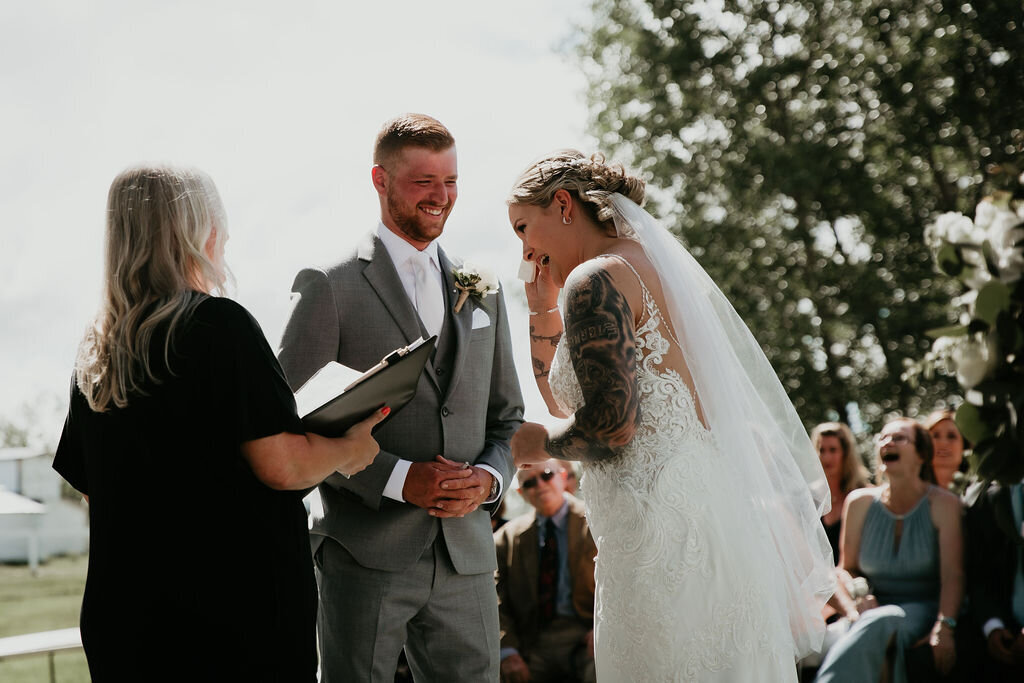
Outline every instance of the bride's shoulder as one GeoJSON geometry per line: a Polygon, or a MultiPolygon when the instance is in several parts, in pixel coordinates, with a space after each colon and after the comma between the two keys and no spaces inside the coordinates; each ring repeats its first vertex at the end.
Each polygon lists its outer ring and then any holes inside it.
{"type": "Polygon", "coordinates": [[[637,273],[628,260],[617,254],[605,254],[590,259],[578,265],[566,279],[565,288],[567,296],[575,292],[589,292],[595,287],[606,288],[611,288],[617,291],[628,299],[632,299],[641,292],[637,273]]]}

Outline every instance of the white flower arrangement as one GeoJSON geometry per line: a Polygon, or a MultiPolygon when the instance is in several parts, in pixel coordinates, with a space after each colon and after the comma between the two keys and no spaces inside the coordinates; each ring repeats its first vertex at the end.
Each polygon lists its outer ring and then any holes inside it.
{"type": "Polygon", "coordinates": [[[1024,236],[1024,202],[1012,201],[1009,193],[1000,193],[992,197],[987,197],[978,204],[973,221],[963,214],[948,212],[941,215],[925,231],[926,242],[936,251],[940,266],[944,269],[959,257],[963,270],[952,274],[961,278],[973,291],[981,290],[987,283],[996,279],[1009,286],[1018,281],[1024,271],[1024,252],[1020,246],[1024,236]]]}
{"type": "Polygon", "coordinates": [[[982,481],[1016,482],[1024,476],[1024,422],[1020,418],[1024,412],[1024,239],[1024,174],[1016,179],[1017,190],[997,192],[978,203],[973,219],[958,213],[943,213],[925,231],[925,239],[935,254],[937,265],[944,273],[961,281],[967,290],[951,303],[960,309],[959,324],[928,332],[936,340],[921,364],[911,367],[910,374],[932,368],[955,375],[967,398],[957,411],[956,422],[964,436],[975,445],[971,472],[982,481]]]}
{"type": "Polygon", "coordinates": [[[452,272],[459,295],[454,308],[455,313],[460,312],[467,299],[471,295],[481,300],[485,297],[499,292],[499,282],[497,276],[492,270],[468,261],[460,268],[453,268],[452,272]]]}

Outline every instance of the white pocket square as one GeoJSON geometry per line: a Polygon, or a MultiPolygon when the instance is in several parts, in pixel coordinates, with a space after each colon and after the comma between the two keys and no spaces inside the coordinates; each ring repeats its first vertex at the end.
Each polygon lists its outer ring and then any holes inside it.
{"type": "Polygon", "coordinates": [[[490,319],[485,310],[480,308],[476,308],[473,310],[472,323],[472,330],[488,327],[490,324],[490,319]]]}

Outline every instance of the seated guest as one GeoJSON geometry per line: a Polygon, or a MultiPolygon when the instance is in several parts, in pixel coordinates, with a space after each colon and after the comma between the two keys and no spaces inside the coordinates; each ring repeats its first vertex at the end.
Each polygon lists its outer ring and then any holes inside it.
{"type": "Polygon", "coordinates": [[[495,535],[498,564],[496,575],[501,633],[501,679],[503,683],[534,683],[576,681],[591,683],[596,680],[593,657],[594,560],[597,550],[586,520],[582,502],[565,492],[567,473],[560,461],[552,460],[520,474],[519,493],[535,510],[510,520],[495,535]]]}
{"type": "Polygon", "coordinates": [[[492,533],[501,528],[508,520],[505,516],[507,511],[506,506],[506,500],[503,498],[496,510],[492,513],[491,520],[492,533]]]}
{"type": "Polygon", "coordinates": [[[875,681],[884,675],[897,683],[906,682],[905,653],[914,645],[929,645],[936,673],[943,675],[952,670],[956,657],[953,635],[963,592],[961,509],[958,497],[935,486],[931,470],[932,446],[928,431],[911,419],[899,418],[885,425],[877,441],[878,471],[885,481],[880,487],[855,490],[846,497],[845,522],[840,541],[840,578],[852,582],[852,576],[864,576],[873,590],[874,599],[862,602],[860,615],[847,632],[826,654],[816,680],[829,683],[875,681]]]}
{"type": "Polygon", "coordinates": [[[924,423],[932,438],[934,447],[933,467],[938,486],[945,489],[949,489],[957,472],[967,472],[967,463],[964,458],[964,452],[968,445],[955,422],[955,411],[948,409],[940,409],[929,414],[924,423]]]}
{"type": "Polygon", "coordinates": [[[970,609],[986,640],[987,655],[984,668],[984,680],[995,682],[1024,681],[1024,539],[1021,532],[1024,527],[1024,482],[1008,486],[993,485],[968,512],[970,555],[969,589],[970,609]]]}
{"type": "Polygon", "coordinates": [[[567,479],[566,480],[566,492],[575,496],[577,494],[579,483],[575,463],[566,461],[563,464],[566,470],[567,479]]]}
{"type": "Polygon", "coordinates": [[[846,496],[853,490],[869,486],[870,482],[869,474],[856,450],[856,444],[851,430],[847,425],[837,422],[828,422],[817,425],[811,432],[811,440],[818,453],[830,490],[832,505],[830,512],[821,519],[833,551],[833,558],[837,565],[839,561],[839,535],[846,496]]]}

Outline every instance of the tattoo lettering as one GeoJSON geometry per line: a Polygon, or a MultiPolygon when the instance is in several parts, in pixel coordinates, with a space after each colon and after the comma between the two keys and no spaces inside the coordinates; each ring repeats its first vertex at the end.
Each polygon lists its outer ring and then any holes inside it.
{"type": "Polygon", "coordinates": [[[548,452],[557,458],[591,461],[609,458],[631,440],[640,418],[640,404],[636,376],[636,345],[632,314],[628,303],[616,288],[610,275],[604,271],[597,271],[567,292],[566,332],[570,355],[585,401],[563,433],[549,439],[548,452]]]}
{"type": "Polygon", "coordinates": [[[585,342],[598,339],[612,339],[619,333],[611,321],[602,321],[601,323],[585,326],[581,326],[574,329],[568,337],[568,341],[571,346],[579,347],[585,342]]]}

